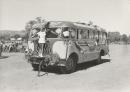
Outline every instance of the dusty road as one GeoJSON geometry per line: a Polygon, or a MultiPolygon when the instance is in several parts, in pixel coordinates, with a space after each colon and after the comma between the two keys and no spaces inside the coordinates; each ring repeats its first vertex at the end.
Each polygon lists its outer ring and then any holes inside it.
{"type": "Polygon", "coordinates": [[[37,71],[33,71],[31,65],[25,61],[23,53],[5,53],[3,54],[4,58],[0,58],[0,92],[49,92],[64,92],[62,91],[69,92],[130,92],[130,46],[116,45],[111,45],[110,47],[111,63],[107,62],[109,58],[107,56],[102,58],[104,58],[104,63],[97,65],[93,62],[87,63],[81,65],[80,64],[78,69],[75,73],[69,74],[58,74],[56,70],[50,71],[49,75],[40,76],[42,77],[37,77],[37,71]]]}

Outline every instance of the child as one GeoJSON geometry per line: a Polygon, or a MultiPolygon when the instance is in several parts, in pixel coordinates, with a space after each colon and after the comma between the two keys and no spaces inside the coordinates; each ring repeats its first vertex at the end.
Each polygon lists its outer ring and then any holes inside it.
{"type": "Polygon", "coordinates": [[[46,29],[44,27],[42,30],[37,33],[39,37],[38,44],[39,42],[39,56],[42,57],[43,57],[43,48],[45,47],[46,39],[46,29]]]}

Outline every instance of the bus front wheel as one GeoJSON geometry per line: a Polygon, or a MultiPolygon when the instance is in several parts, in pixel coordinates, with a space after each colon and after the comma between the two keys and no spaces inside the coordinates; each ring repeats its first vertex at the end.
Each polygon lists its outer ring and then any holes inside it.
{"type": "Polygon", "coordinates": [[[76,63],[72,57],[69,57],[67,61],[66,62],[65,66],[64,67],[60,67],[60,69],[63,74],[67,74],[75,72],[76,68],[76,63]]]}

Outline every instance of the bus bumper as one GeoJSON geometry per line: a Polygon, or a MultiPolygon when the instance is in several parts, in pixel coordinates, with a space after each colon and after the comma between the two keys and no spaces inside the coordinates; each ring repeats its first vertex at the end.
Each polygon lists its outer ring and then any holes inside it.
{"type": "Polygon", "coordinates": [[[38,57],[40,56],[31,56],[29,60],[29,63],[34,64],[39,64],[42,60],[44,63],[45,64],[49,66],[65,66],[66,64],[66,60],[64,59],[60,59],[58,58],[54,60],[53,57],[52,58],[49,54],[48,56],[38,57]]]}

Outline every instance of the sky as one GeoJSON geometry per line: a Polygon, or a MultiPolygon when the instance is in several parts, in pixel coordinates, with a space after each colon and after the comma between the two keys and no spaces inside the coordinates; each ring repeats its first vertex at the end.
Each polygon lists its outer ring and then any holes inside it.
{"type": "Polygon", "coordinates": [[[130,10],[130,0],[0,0],[0,30],[22,30],[25,28],[25,24],[30,20],[32,20],[37,17],[41,17],[44,19],[48,20],[61,21],[61,20],[66,21],[72,21],[76,22],[79,21],[88,23],[89,21],[93,21],[93,23],[100,26],[108,31],[118,31],[122,33],[122,34],[125,33],[130,34],[130,10]]]}

